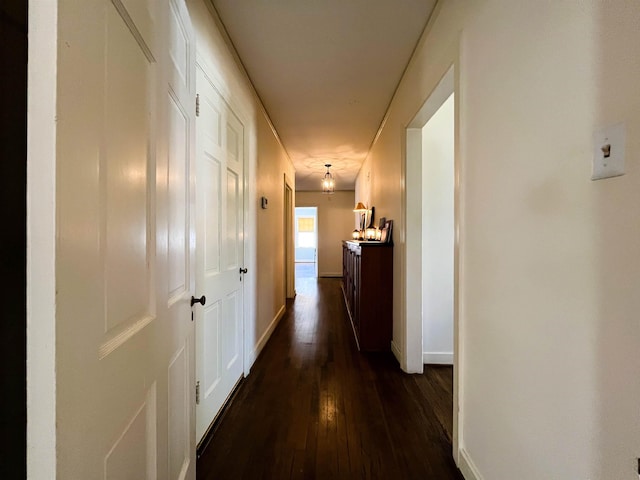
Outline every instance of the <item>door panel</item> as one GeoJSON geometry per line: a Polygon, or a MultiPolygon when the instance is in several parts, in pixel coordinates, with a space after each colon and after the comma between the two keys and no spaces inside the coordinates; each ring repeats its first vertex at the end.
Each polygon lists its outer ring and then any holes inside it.
{"type": "MultiPolygon", "coordinates": [[[[227,321],[222,324],[223,332],[222,337],[226,339],[222,346],[222,365],[228,370],[233,368],[235,362],[240,361],[239,340],[238,342],[239,327],[238,322],[232,321],[227,321]]],[[[237,319],[240,308],[238,292],[232,292],[225,300],[225,307],[227,311],[225,313],[225,318],[230,319],[237,319]]]]}
{"type": "Polygon", "coordinates": [[[169,128],[172,133],[169,138],[169,152],[167,177],[168,215],[168,287],[170,304],[179,299],[186,291],[189,284],[189,226],[188,167],[184,160],[188,155],[188,138],[189,134],[188,125],[188,119],[182,110],[178,100],[172,94],[168,96],[169,111],[169,128]]]}
{"type": "Polygon", "coordinates": [[[221,313],[220,302],[215,302],[206,308],[204,314],[202,321],[203,330],[197,330],[202,332],[201,337],[198,341],[211,347],[203,351],[204,355],[202,363],[203,373],[200,377],[202,383],[201,388],[203,389],[205,398],[211,395],[215,388],[220,383],[221,375],[220,362],[218,362],[216,354],[220,348],[219,334],[221,313]]]}
{"type": "Polygon", "coordinates": [[[138,411],[116,442],[111,450],[107,455],[105,461],[105,478],[109,480],[113,479],[132,478],[131,472],[135,472],[143,478],[149,478],[147,470],[147,465],[145,452],[147,447],[147,427],[145,415],[147,406],[143,405],[138,411]]]}
{"type": "Polygon", "coordinates": [[[191,463],[191,447],[192,441],[191,437],[190,418],[192,396],[190,394],[192,382],[192,373],[190,367],[190,350],[187,345],[180,349],[169,365],[168,386],[168,411],[169,415],[168,432],[169,448],[168,463],[170,479],[176,479],[185,478],[191,463]]]}
{"type": "Polygon", "coordinates": [[[238,218],[238,204],[239,181],[237,173],[232,170],[227,170],[226,195],[227,202],[226,217],[227,220],[225,234],[226,232],[226,251],[225,259],[226,269],[234,271],[239,270],[239,249],[240,245],[238,240],[239,228],[242,218],[238,218]]]}
{"type": "Polygon", "coordinates": [[[191,26],[183,0],[85,0],[81,3],[65,0],[58,2],[58,49],[56,187],[57,230],[56,245],[56,440],[58,472],[52,472],[52,478],[123,479],[195,479],[194,332],[189,301],[195,285],[195,191],[193,187],[195,152],[195,62],[191,26]]]}
{"type": "Polygon", "coordinates": [[[244,260],[243,190],[244,178],[243,125],[235,116],[204,71],[198,67],[197,88],[200,100],[200,115],[197,121],[197,184],[198,225],[196,254],[198,269],[196,275],[199,294],[206,294],[208,306],[196,315],[196,377],[200,384],[200,397],[196,412],[196,438],[200,441],[206,432],[243,373],[243,344],[242,339],[243,303],[242,276],[239,272],[244,260]]]}
{"type": "MultiPolygon", "coordinates": [[[[116,10],[113,5],[109,5],[106,16],[106,27],[104,113],[103,145],[100,166],[102,209],[102,239],[106,289],[105,294],[106,303],[105,324],[106,342],[119,336],[120,344],[128,339],[127,330],[134,333],[150,321],[149,269],[152,260],[148,254],[149,246],[154,240],[154,234],[147,229],[151,213],[148,208],[149,162],[150,127],[149,122],[150,98],[146,90],[154,75],[152,66],[126,24],[129,19],[124,12],[116,10]]],[[[112,344],[110,351],[118,346],[112,344]]]]}
{"type": "Polygon", "coordinates": [[[193,58],[191,50],[190,30],[191,28],[186,17],[179,4],[175,2],[170,2],[169,20],[168,22],[169,54],[172,64],[169,76],[169,82],[172,86],[174,90],[182,90],[186,93],[191,91],[191,84],[193,81],[193,58]]]}
{"type": "MultiPolygon", "coordinates": [[[[205,250],[205,263],[206,269],[205,276],[210,277],[220,272],[221,248],[220,235],[221,237],[221,221],[222,217],[219,210],[221,201],[221,197],[212,192],[204,197],[205,204],[204,221],[205,228],[204,233],[203,245],[205,250]]],[[[221,161],[213,157],[208,152],[204,152],[203,176],[200,180],[201,187],[210,191],[210,185],[219,185],[221,174],[221,161]]]]}
{"type": "Polygon", "coordinates": [[[143,403],[136,411],[106,455],[104,462],[104,480],[114,480],[139,478],[149,480],[157,478],[156,463],[157,459],[156,444],[156,386],[154,383],[149,390],[143,403]]]}

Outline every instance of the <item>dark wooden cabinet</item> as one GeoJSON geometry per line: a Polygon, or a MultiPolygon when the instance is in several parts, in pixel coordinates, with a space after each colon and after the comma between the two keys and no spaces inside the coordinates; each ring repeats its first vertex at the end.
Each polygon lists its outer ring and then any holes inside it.
{"type": "Polygon", "coordinates": [[[342,288],[351,323],[359,349],[363,351],[389,351],[392,338],[393,255],[393,245],[384,243],[372,242],[343,241],[343,279],[342,288]]]}

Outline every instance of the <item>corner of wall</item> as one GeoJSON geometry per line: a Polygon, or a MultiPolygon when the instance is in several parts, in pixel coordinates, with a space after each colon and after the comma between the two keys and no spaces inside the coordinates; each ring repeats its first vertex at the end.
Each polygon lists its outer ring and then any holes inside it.
{"type": "Polygon", "coordinates": [[[253,365],[273,333],[279,322],[283,317],[286,311],[286,306],[283,304],[263,334],[257,342],[253,348],[247,360],[247,366],[245,374],[247,374],[250,369],[253,365]]]}
{"type": "Polygon", "coordinates": [[[453,365],[454,361],[454,356],[452,352],[423,352],[423,364],[453,365]]]}
{"type": "Polygon", "coordinates": [[[395,341],[396,340],[392,340],[391,345],[391,350],[396,359],[400,364],[401,365],[403,364],[401,350],[395,341]]]}
{"type": "Polygon", "coordinates": [[[465,480],[484,480],[484,479],[473,462],[467,451],[463,448],[460,448],[458,462],[458,466],[465,480]]]}

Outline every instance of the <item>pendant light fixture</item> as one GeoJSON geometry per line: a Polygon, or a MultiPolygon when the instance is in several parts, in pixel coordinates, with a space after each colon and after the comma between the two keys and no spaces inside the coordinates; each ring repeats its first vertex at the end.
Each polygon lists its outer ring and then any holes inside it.
{"type": "Polygon", "coordinates": [[[324,176],[322,182],[322,192],[326,194],[334,194],[335,183],[332,175],[330,171],[331,164],[325,164],[327,171],[324,176]]]}

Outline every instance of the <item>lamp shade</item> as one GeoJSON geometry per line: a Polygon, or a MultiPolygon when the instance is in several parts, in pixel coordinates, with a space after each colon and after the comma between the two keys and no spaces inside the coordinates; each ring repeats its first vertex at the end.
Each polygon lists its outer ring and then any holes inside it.
{"type": "Polygon", "coordinates": [[[356,212],[365,212],[368,210],[365,205],[361,202],[358,202],[355,207],[353,211],[356,212]]]}

